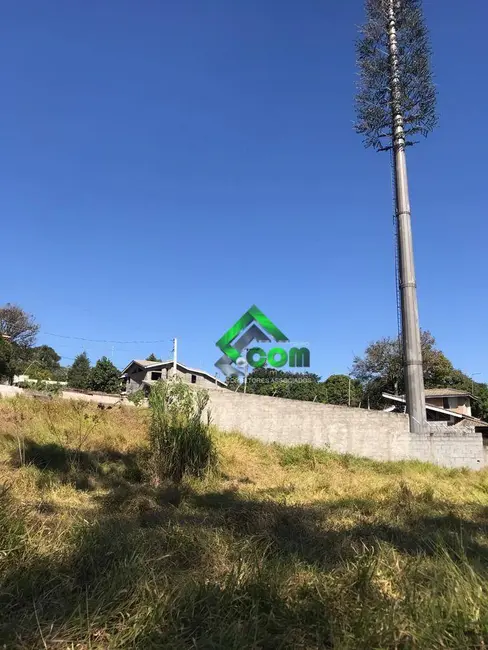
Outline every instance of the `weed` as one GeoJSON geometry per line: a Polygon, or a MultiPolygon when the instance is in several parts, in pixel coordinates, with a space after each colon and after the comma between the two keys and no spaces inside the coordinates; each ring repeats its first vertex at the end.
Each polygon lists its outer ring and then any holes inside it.
{"type": "Polygon", "coordinates": [[[171,382],[161,381],[153,385],[149,398],[151,413],[151,422],[149,430],[151,451],[157,479],[170,478],[179,483],[184,475],[201,476],[207,471],[216,467],[217,456],[210,430],[210,417],[204,422],[202,417],[208,402],[208,394],[203,391],[195,391],[180,381],[171,382]]]}

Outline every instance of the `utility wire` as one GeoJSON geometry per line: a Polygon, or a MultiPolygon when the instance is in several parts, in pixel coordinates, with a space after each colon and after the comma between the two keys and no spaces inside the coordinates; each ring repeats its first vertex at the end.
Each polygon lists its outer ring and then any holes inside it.
{"type": "Polygon", "coordinates": [[[114,340],[96,339],[92,339],[81,337],[62,335],[57,334],[48,332],[42,332],[43,334],[60,338],[84,341],[98,343],[130,344],[146,344],[161,343],[170,341],[173,339],[165,339],[146,341],[139,341],[135,340],[131,341],[120,341],[114,340]]]}

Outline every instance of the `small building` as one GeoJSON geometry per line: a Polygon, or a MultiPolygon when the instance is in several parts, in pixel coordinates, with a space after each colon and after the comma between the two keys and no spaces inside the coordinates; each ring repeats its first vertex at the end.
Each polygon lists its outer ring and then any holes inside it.
{"type": "MultiPolygon", "coordinates": [[[[459,424],[464,421],[478,428],[488,431],[488,424],[481,420],[472,416],[471,401],[477,399],[468,391],[451,388],[434,388],[425,390],[426,416],[427,422],[443,422],[449,425],[454,425],[459,424]]],[[[385,408],[386,411],[400,411],[405,412],[406,406],[406,400],[404,395],[394,395],[387,393],[382,393],[383,397],[394,404],[385,408]]]]}
{"type": "Polygon", "coordinates": [[[444,388],[440,389],[435,388],[431,389],[425,389],[425,397],[426,405],[434,406],[457,413],[468,416],[472,416],[471,407],[471,403],[472,399],[476,399],[467,391],[450,388],[444,388]]]}
{"type": "Polygon", "coordinates": [[[123,371],[121,377],[124,384],[126,393],[130,394],[140,389],[145,389],[148,391],[151,385],[157,381],[172,379],[175,375],[183,381],[201,388],[214,389],[219,389],[226,388],[226,384],[216,377],[202,370],[188,367],[178,362],[175,370],[173,360],[163,361],[132,360],[123,371]]]}

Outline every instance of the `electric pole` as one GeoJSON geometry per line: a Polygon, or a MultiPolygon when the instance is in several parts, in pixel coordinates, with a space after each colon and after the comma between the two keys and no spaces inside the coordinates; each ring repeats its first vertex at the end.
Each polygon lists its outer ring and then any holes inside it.
{"type": "Polygon", "coordinates": [[[365,136],[365,145],[380,151],[393,151],[393,157],[399,288],[400,292],[404,379],[407,409],[410,419],[410,432],[423,432],[425,424],[425,396],[413,248],[406,154],[406,146],[417,144],[409,139],[411,135],[426,135],[437,125],[435,110],[436,94],[430,69],[430,48],[420,0],[366,0],[367,21],[361,31],[361,38],[357,46],[360,78],[357,100],[357,132],[365,136]]]}
{"type": "Polygon", "coordinates": [[[173,340],[173,379],[176,379],[177,375],[177,340],[176,336],[173,340]]]}

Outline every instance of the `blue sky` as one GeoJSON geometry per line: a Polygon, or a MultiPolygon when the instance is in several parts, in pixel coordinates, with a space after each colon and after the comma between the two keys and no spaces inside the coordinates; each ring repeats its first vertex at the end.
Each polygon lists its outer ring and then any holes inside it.
{"type": "MultiPolygon", "coordinates": [[[[388,156],[365,150],[353,130],[356,26],[363,21],[363,1],[342,2],[274,0],[167,0],[71,0],[26,0],[3,5],[0,26],[0,136],[2,240],[1,302],[16,302],[35,315],[42,328],[38,341],[53,345],[67,362],[85,348],[92,359],[111,353],[118,366],[153,351],[167,358],[177,335],[182,361],[212,371],[219,354],[214,342],[255,302],[291,339],[310,342],[313,370],[324,376],[345,371],[371,340],[396,333],[392,207],[388,156]],[[121,341],[163,341],[157,344],[97,343],[50,335],[121,341]]],[[[455,365],[479,380],[488,381],[486,270],[487,212],[484,120],[488,93],[484,85],[486,2],[429,1],[424,4],[434,47],[433,64],[439,91],[440,127],[409,154],[420,319],[455,365]]]]}

